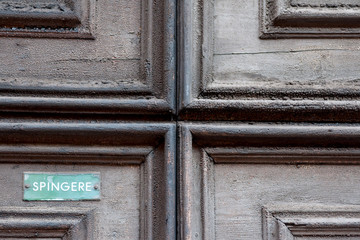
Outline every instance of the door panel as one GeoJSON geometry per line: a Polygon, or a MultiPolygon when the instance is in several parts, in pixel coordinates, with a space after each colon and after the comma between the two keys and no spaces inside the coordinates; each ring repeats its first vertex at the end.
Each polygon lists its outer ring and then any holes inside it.
{"type": "Polygon", "coordinates": [[[277,240],[298,238],[303,239],[314,237],[330,239],[343,239],[347,236],[360,237],[358,225],[360,214],[359,192],[354,190],[354,186],[359,185],[359,166],[331,166],[293,165],[289,166],[283,165],[231,165],[217,164],[214,171],[215,185],[215,197],[216,239],[256,239],[277,240]]]}
{"type": "Polygon", "coordinates": [[[175,6],[173,1],[166,0],[158,2],[149,0],[129,1],[58,0],[48,1],[36,0],[28,1],[10,0],[0,4],[0,43],[1,47],[0,80],[0,110],[15,111],[41,111],[62,112],[119,113],[150,114],[173,111],[174,95],[174,36],[175,6]]]}
{"type": "Polygon", "coordinates": [[[111,239],[175,239],[175,234],[175,144],[174,125],[162,122],[162,126],[149,123],[134,123],[130,124],[118,122],[52,121],[21,121],[8,119],[0,122],[0,165],[0,189],[1,193],[0,216],[0,238],[56,238],[72,240],[111,239]],[[89,201],[23,201],[24,183],[23,172],[58,173],[100,173],[101,179],[100,187],[101,193],[101,200],[89,201]]]}
{"type": "Polygon", "coordinates": [[[182,239],[261,239],[266,240],[301,239],[357,239],[360,235],[359,229],[360,211],[359,193],[356,188],[360,181],[358,176],[359,166],[359,125],[270,124],[218,123],[207,124],[201,123],[183,123],[179,132],[181,137],[179,179],[180,183],[180,215],[181,223],[180,234],[182,239]]]}
{"type": "Polygon", "coordinates": [[[360,238],[359,169],[360,158],[359,93],[359,70],[360,6],[357,0],[189,0],[185,1],[165,0],[8,0],[0,2],[0,133],[0,239],[62,239],[66,240],[119,239],[177,239],[351,240],[360,238]],[[94,201],[24,201],[23,172],[62,173],[84,173],[95,172],[101,174],[101,199],[94,201]],[[179,57],[176,66],[175,51],[179,57]],[[151,119],[160,121],[139,122],[151,119]]]}
{"type": "MultiPolygon", "coordinates": [[[[12,209],[12,216],[20,215],[16,221],[24,222],[36,229],[36,231],[28,229],[20,224],[17,227],[15,221],[13,226],[4,213],[2,213],[3,220],[11,231],[11,236],[26,237],[22,235],[39,236],[54,237],[59,231],[61,237],[67,234],[71,228],[79,228],[82,234],[76,233],[68,239],[139,239],[140,235],[140,205],[139,207],[141,190],[140,175],[140,166],[108,166],[68,165],[10,164],[3,164],[0,182],[1,186],[0,191],[9,193],[2,196],[2,208],[5,210],[12,209]],[[101,201],[23,201],[23,193],[22,184],[23,179],[22,172],[33,172],[55,172],[59,173],[68,172],[74,173],[91,172],[100,172],[101,176],[101,201]],[[67,222],[63,215],[70,215],[66,218],[70,218],[71,214],[79,214],[84,215],[84,219],[74,220],[67,222]],[[89,221],[84,227],[80,227],[83,221],[89,221]],[[44,223],[38,223],[38,217],[44,223]],[[62,229],[62,225],[69,226],[62,229]]],[[[5,234],[0,231],[0,235],[5,234]]],[[[8,229],[1,229],[4,231],[8,229]]]]}
{"type": "Polygon", "coordinates": [[[360,15],[357,3],[349,1],[300,1],[281,0],[271,1],[263,0],[255,1],[221,0],[201,1],[193,0],[180,3],[180,50],[183,54],[180,59],[181,97],[179,104],[181,119],[221,120],[300,121],[358,121],[359,100],[359,85],[358,80],[359,70],[356,63],[360,53],[357,48],[359,27],[357,19],[360,15]]]}

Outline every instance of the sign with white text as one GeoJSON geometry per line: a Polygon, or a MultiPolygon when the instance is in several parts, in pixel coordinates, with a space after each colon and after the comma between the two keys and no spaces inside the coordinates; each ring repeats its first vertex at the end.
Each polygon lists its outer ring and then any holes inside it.
{"type": "Polygon", "coordinates": [[[29,201],[68,201],[91,200],[100,200],[100,173],[38,173],[28,172],[24,174],[24,200],[29,201]]]}

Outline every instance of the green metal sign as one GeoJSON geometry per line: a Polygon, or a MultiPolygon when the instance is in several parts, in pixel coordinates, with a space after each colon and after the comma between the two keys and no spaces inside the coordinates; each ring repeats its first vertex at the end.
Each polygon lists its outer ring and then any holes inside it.
{"type": "Polygon", "coordinates": [[[29,201],[68,201],[91,200],[100,200],[100,173],[42,173],[26,172],[24,175],[24,200],[29,201]]]}

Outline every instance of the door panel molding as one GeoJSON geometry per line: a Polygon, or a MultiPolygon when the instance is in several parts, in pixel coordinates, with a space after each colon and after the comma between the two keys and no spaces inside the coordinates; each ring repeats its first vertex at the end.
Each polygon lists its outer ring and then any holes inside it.
{"type": "Polygon", "coordinates": [[[179,130],[180,139],[179,146],[179,186],[180,204],[179,208],[180,238],[185,239],[215,239],[215,182],[214,169],[217,164],[315,164],[322,165],[326,164],[359,165],[360,161],[359,143],[360,125],[302,124],[278,124],[214,123],[181,123],[179,130]]]}
{"type": "Polygon", "coordinates": [[[288,240],[295,239],[295,237],[304,237],[308,236],[315,237],[360,237],[360,231],[359,227],[360,217],[360,207],[355,205],[329,205],[319,204],[315,205],[305,204],[294,204],[290,205],[275,205],[263,207],[263,240],[288,240]]]}
{"type": "Polygon", "coordinates": [[[307,37],[314,38],[323,38],[321,37],[334,38],[338,37],[345,38],[356,38],[360,37],[360,27],[359,23],[360,15],[360,6],[358,2],[354,1],[340,1],[335,2],[331,1],[308,1],[274,0],[276,1],[260,0],[261,38],[289,38],[298,37],[303,38],[307,37]]]}
{"type": "MultiPolygon", "coordinates": [[[[70,38],[83,37],[84,32],[81,28],[75,27],[79,33],[69,31],[35,30],[8,30],[2,35],[30,38],[1,38],[0,28],[0,40],[4,42],[4,55],[9,55],[9,61],[17,61],[11,64],[4,62],[0,80],[0,110],[14,112],[90,113],[113,114],[135,114],[152,115],[157,114],[168,115],[175,110],[175,20],[175,0],[169,0],[156,1],[150,0],[142,0],[138,2],[129,2],[129,8],[134,8],[133,12],[139,11],[139,16],[133,17],[127,21],[134,21],[133,26],[129,23],[125,24],[124,16],[119,16],[120,22],[124,24],[117,29],[102,29],[108,27],[103,21],[112,21],[111,17],[105,16],[105,10],[100,11],[95,2],[91,0],[74,1],[74,6],[79,5],[79,15],[85,12],[89,20],[85,20],[81,23],[89,21],[89,30],[91,27],[92,40],[54,39],[33,39],[33,37],[70,38]],[[127,37],[119,40],[115,35],[120,33],[127,37]],[[84,4],[90,8],[82,9],[84,4]],[[111,42],[112,37],[116,39],[111,42]]],[[[17,13],[24,22],[30,16],[22,16],[26,13],[17,13]]],[[[78,15],[78,9],[74,7],[74,15],[78,15]]],[[[123,6],[121,14],[125,14],[127,10],[123,6]]],[[[46,14],[46,19],[57,17],[46,14]]],[[[42,18],[42,13],[33,13],[42,18]]],[[[58,3],[62,0],[52,0],[58,3]]]]}
{"type": "MultiPolygon", "coordinates": [[[[253,41],[257,44],[246,44],[253,47],[248,50],[237,43],[235,38],[229,34],[220,35],[228,26],[222,26],[215,8],[217,2],[213,0],[208,1],[193,0],[179,3],[180,12],[179,17],[179,99],[178,107],[180,118],[184,120],[223,120],[258,121],[298,121],[359,122],[358,114],[360,110],[359,101],[360,97],[357,85],[357,78],[337,76],[318,77],[303,75],[299,66],[299,72],[292,71],[306,59],[314,60],[324,52],[342,72],[345,68],[354,69],[351,63],[343,61],[335,63],[338,58],[337,51],[349,51],[332,42],[333,49],[322,48],[309,50],[309,41],[297,40],[296,46],[300,46],[299,50],[290,48],[290,50],[272,50],[275,41],[279,41],[279,45],[289,46],[280,40],[265,41],[259,42],[258,36],[253,36],[254,30],[249,31],[249,36],[241,36],[244,40],[253,41]],[[231,46],[228,51],[215,51],[221,45],[221,41],[228,41],[231,46]],[[291,65],[283,59],[291,59],[295,62],[291,65]],[[219,43],[215,42],[216,33],[220,36],[219,43]],[[284,77],[286,67],[291,73],[284,77]],[[307,51],[314,51],[313,55],[305,55],[307,51]],[[265,67],[270,64],[275,65],[271,68],[265,67]]],[[[229,13],[224,13],[223,20],[245,19],[251,15],[245,11],[237,15],[235,6],[229,13]]],[[[250,28],[259,28],[251,20],[251,24],[246,21],[235,28],[228,30],[236,36],[247,33],[243,24],[250,28]]],[[[348,36],[355,36],[351,32],[360,28],[350,28],[331,36],[340,38],[348,36]],[[348,35],[342,33],[348,31],[348,35]]],[[[312,38],[324,37],[323,33],[329,37],[323,28],[311,34],[312,38]]],[[[351,18],[351,16],[335,12],[339,9],[332,9],[333,15],[351,18]]],[[[307,36],[284,27],[284,31],[292,31],[292,35],[307,36]]],[[[230,11],[224,2],[220,2],[219,6],[230,11]]],[[[358,12],[356,5],[350,12],[358,12]]],[[[352,24],[358,24],[357,20],[352,20],[352,24]]],[[[268,35],[276,38],[278,35],[268,35]]],[[[335,19],[334,24],[340,22],[335,19]]],[[[319,43],[314,42],[314,47],[319,43]]],[[[259,2],[270,2],[263,0],[259,2]]]]}
{"type": "Polygon", "coordinates": [[[5,163],[7,162],[11,163],[15,162],[20,163],[54,163],[65,164],[63,163],[72,164],[97,164],[104,165],[141,164],[146,161],[147,155],[154,149],[148,146],[140,147],[129,146],[127,147],[112,147],[108,146],[104,147],[90,147],[85,145],[81,146],[63,146],[39,145],[28,144],[24,145],[18,146],[1,145],[0,148],[1,163],[5,163]]]}
{"type": "Polygon", "coordinates": [[[205,148],[206,151],[216,163],[233,163],[266,164],[285,164],[290,163],[292,164],[296,162],[303,164],[318,164],[322,163],[327,164],[359,164],[360,153],[360,149],[352,148],[339,149],[337,148],[300,148],[294,147],[288,148],[284,147],[264,148],[258,147],[250,148],[246,147],[232,148],[205,148]]]}
{"type": "Polygon", "coordinates": [[[156,123],[124,123],[71,121],[66,122],[50,121],[18,121],[0,123],[0,163],[10,163],[33,164],[39,163],[54,164],[110,165],[118,167],[130,164],[140,166],[141,189],[139,206],[140,212],[140,239],[175,239],[175,217],[175,157],[176,153],[175,134],[175,124],[162,122],[161,126],[156,123]]]}
{"type": "Polygon", "coordinates": [[[12,0],[0,2],[0,37],[29,37],[70,38],[93,39],[93,35],[91,33],[91,28],[90,15],[92,11],[92,0],[72,0],[68,1],[60,0],[56,0],[45,2],[32,0],[32,1],[21,2],[12,0]]]}
{"type": "Polygon", "coordinates": [[[94,231],[94,213],[92,209],[76,208],[36,208],[14,207],[9,206],[0,208],[0,237],[7,238],[58,238],[66,240],[89,240],[94,239],[93,236],[92,231],[94,231]]]}

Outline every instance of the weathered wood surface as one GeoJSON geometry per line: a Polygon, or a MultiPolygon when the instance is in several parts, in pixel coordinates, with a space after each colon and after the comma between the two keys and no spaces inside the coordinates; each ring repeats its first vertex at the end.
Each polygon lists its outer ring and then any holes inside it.
{"type": "MultiPolygon", "coordinates": [[[[350,210],[344,217],[341,213],[336,213],[336,207],[331,205],[360,205],[360,196],[358,191],[354,191],[354,186],[360,185],[360,179],[358,175],[359,166],[315,166],[301,165],[295,166],[275,165],[236,165],[216,164],[214,177],[215,185],[215,199],[216,239],[237,239],[248,240],[252,239],[281,240],[291,238],[262,238],[263,232],[268,226],[263,226],[262,208],[269,204],[277,205],[286,204],[292,207],[302,206],[302,209],[311,208],[315,211],[327,206],[326,214],[332,214],[336,221],[331,223],[333,232],[337,228],[336,224],[342,225],[342,229],[337,231],[338,235],[326,233],[332,235],[331,239],[346,239],[346,235],[353,235],[353,239],[360,237],[360,232],[353,232],[353,227],[350,221],[345,220],[356,213],[359,217],[359,209],[350,210]]],[[[309,239],[307,235],[315,234],[310,226],[304,232],[305,237],[298,236],[299,239],[309,239]]],[[[321,214],[316,214],[312,217],[312,221],[316,221],[316,217],[321,218],[321,214]]],[[[269,236],[277,234],[276,230],[268,233],[269,236]]],[[[298,215],[297,220],[301,222],[302,218],[298,215]]],[[[320,222],[326,222],[324,218],[320,222]]]]}
{"type": "MultiPolygon", "coordinates": [[[[21,214],[21,207],[32,209],[36,215],[36,209],[46,210],[50,212],[55,211],[60,208],[73,208],[76,212],[76,207],[93,209],[95,215],[91,229],[83,229],[89,238],[81,238],[78,240],[93,239],[139,239],[140,235],[139,227],[140,211],[139,205],[141,188],[140,183],[140,166],[121,166],[115,167],[111,166],[67,165],[11,164],[1,164],[0,188],[2,200],[1,207],[10,209],[14,205],[20,209],[14,212],[15,216],[21,214]],[[81,201],[53,202],[49,201],[33,202],[24,202],[22,199],[22,186],[23,179],[21,175],[25,171],[48,172],[84,172],[95,171],[101,173],[101,181],[102,195],[100,201],[81,201]]],[[[17,233],[21,237],[25,237],[30,231],[25,229],[17,233]]],[[[50,232],[51,226],[56,228],[56,222],[48,226],[50,232]]],[[[21,229],[21,227],[15,224],[10,227],[21,229]]],[[[37,229],[35,220],[33,228],[37,229]]],[[[4,236],[0,231],[0,238],[4,236]]],[[[42,221],[46,222],[45,217],[42,221]]],[[[61,228],[60,222],[58,228],[61,228]]]]}
{"type": "Polygon", "coordinates": [[[21,86],[34,87],[56,87],[63,86],[83,88],[88,87],[99,87],[108,85],[114,87],[124,84],[137,84],[139,77],[140,47],[141,9],[140,1],[107,1],[96,5],[96,14],[93,12],[94,32],[97,40],[69,40],[57,39],[1,38],[1,58],[8,61],[1,61],[1,78],[3,85],[11,87],[21,86]]]}
{"type": "Polygon", "coordinates": [[[36,237],[36,229],[43,233],[42,237],[57,237],[60,231],[73,222],[69,220],[47,223],[46,218],[39,220],[42,210],[46,211],[49,219],[56,218],[57,211],[63,209],[74,208],[75,214],[83,216],[90,223],[95,227],[85,227],[77,231],[82,233],[81,237],[73,235],[64,239],[75,240],[120,239],[174,239],[176,234],[175,195],[175,147],[175,128],[174,124],[162,122],[161,126],[154,123],[140,123],[108,122],[44,120],[40,121],[12,119],[0,119],[0,145],[2,150],[0,154],[0,188],[2,200],[0,206],[0,221],[6,222],[5,215],[1,213],[2,209],[13,209],[13,215],[20,215],[32,211],[25,223],[15,221],[11,224],[0,224],[0,238],[9,236],[9,229],[12,237],[36,237]],[[28,171],[39,172],[101,172],[101,201],[75,201],[69,202],[33,201],[29,202],[23,201],[23,173],[28,171]],[[94,213],[92,218],[85,216],[82,212],[77,213],[74,207],[85,208],[94,213]]]}
{"type": "Polygon", "coordinates": [[[360,179],[358,175],[360,160],[359,143],[360,125],[342,124],[249,124],[236,122],[230,123],[182,123],[179,130],[180,139],[179,152],[179,207],[180,239],[240,239],[287,240],[331,237],[331,239],[355,239],[360,237],[359,224],[360,220],[359,193],[353,187],[360,184],[360,179]]]}
{"type": "MultiPolygon", "coordinates": [[[[60,16],[53,16],[49,9],[54,6],[63,4],[62,1],[55,1],[42,8],[38,7],[35,12],[31,10],[31,1],[20,11],[12,11],[20,3],[13,0],[9,0],[10,12],[23,22],[30,22],[33,13],[38,18],[35,22],[41,22],[20,30],[16,25],[6,30],[2,29],[0,20],[0,41],[1,49],[0,58],[4,60],[0,62],[0,110],[13,111],[52,112],[74,112],[140,114],[169,114],[174,111],[175,75],[175,4],[173,0],[155,1],[148,0],[136,1],[113,0],[109,1],[101,1],[83,0],[75,1],[74,9],[69,11],[76,15],[80,15],[81,26],[73,26],[70,30],[66,28],[62,10],[60,16]],[[80,27],[85,24],[89,37],[81,36],[85,31],[80,27]],[[45,27],[47,23],[52,21],[57,27],[45,27]],[[61,22],[56,22],[56,18],[60,18],[61,22]]],[[[0,11],[0,18],[8,19],[6,13],[0,11]]]]}
{"type": "Polygon", "coordinates": [[[271,1],[219,0],[203,1],[193,0],[180,3],[180,40],[179,44],[180,58],[180,115],[182,119],[204,120],[208,119],[219,120],[313,121],[359,121],[359,70],[357,64],[359,53],[357,32],[359,28],[357,18],[360,14],[359,7],[352,2],[342,1],[320,3],[312,1],[312,5],[319,3],[319,7],[310,7],[308,1],[295,2],[284,0],[271,1]],[[261,40],[268,22],[275,21],[271,15],[277,6],[286,18],[304,25],[291,27],[278,24],[264,37],[272,39],[261,40]],[[340,22],[345,24],[345,18],[349,26],[336,27],[340,22]],[[319,15],[325,17],[321,21],[315,17],[319,15]],[[267,19],[263,14],[270,14],[267,19]],[[307,26],[310,21],[313,25],[307,26]],[[327,25],[323,26],[325,20],[327,25]]]}

